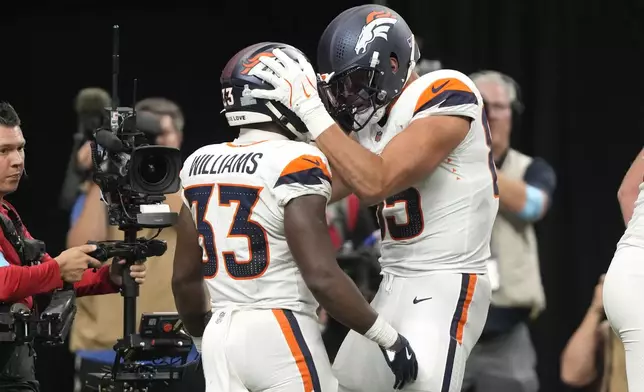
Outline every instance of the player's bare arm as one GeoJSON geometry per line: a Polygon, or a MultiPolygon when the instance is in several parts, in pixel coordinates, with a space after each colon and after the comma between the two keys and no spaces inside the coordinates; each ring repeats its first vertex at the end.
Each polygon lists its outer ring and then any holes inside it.
{"type": "Polygon", "coordinates": [[[305,282],[321,306],[338,321],[375,342],[384,348],[399,352],[404,348],[411,351],[405,338],[400,335],[374,311],[364,298],[354,282],[342,271],[337,262],[326,223],[326,198],[318,195],[306,195],[294,199],[287,204],[284,211],[285,236],[290,249],[305,282]]]}
{"type": "Polygon", "coordinates": [[[378,203],[391,195],[408,188],[431,173],[462,141],[470,130],[470,120],[464,117],[452,116],[429,116],[414,121],[388,144],[380,156],[369,151],[347,136],[337,124],[333,124],[316,139],[316,143],[325,154],[334,168],[334,173],[342,177],[360,198],[370,204],[378,203]]]}
{"type": "MultiPolygon", "coordinates": [[[[339,175],[336,175],[333,180],[332,189],[332,194],[328,204],[330,204],[343,199],[348,196],[352,193],[351,189],[347,186],[339,175]]],[[[334,168],[332,167],[333,172],[336,173],[334,168]]]]}
{"type": "Polygon", "coordinates": [[[340,268],[336,260],[326,222],[326,198],[319,195],[305,195],[292,200],[284,207],[284,224],[286,240],[305,282],[321,306],[338,321],[380,345],[384,349],[395,351],[397,359],[388,359],[388,364],[392,369],[396,377],[396,385],[402,386],[408,381],[416,379],[418,369],[414,353],[407,340],[382,318],[373,309],[366,301],[355,284],[340,268]],[[412,361],[411,366],[402,365],[405,360],[412,361]],[[407,369],[410,373],[403,375],[402,368],[407,369]]]}
{"type": "Polygon", "coordinates": [[[633,214],[635,199],[636,201],[639,191],[639,186],[642,182],[644,177],[644,150],[643,148],[633,162],[626,174],[619,188],[617,196],[625,224],[628,224],[633,214]]]}
{"type": "Polygon", "coordinates": [[[202,261],[203,252],[198,241],[198,234],[189,209],[184,205],[181,210],[176,226],[177,236],[176,248],[173,266],[172,287],[176,308],[188,332],[194,337],[202,337],[206,324],[205,319],[211,309],[203,282],[202,261]]]}
{"type": "MultiPolygon", "coordinates": [[[[332,194],[328,204],[330,204],[343,199],[353,193],[352,189],[347,185],[340,175],[336,175],[333,182],[332,187],[332,194]]],[[[355,133],[348,135],[357,142],[355,138],[355,133]]],[[[331,166],[332,171],[335,173],[335,167],[331,166]]]]}
{"type": "Polygon", "coordinates": [[[443,115],[421,117],[414,121],[390,142],[379,157],[361,146],[346,134],[324,108],[315,86],[316,74],[309,62],[303,57],[295,62],[278,49],[273,52],[275,58],[263,56],[259,60],[275,73],[262,70],[253,71],[255,75],[275,86],[275,90],[255,90],[250,93],[256,98],[278,100],[294,111],[307,126],[318,147],[324,152],[334,170],[364,203],[371,204],[376,203],[395,193],[408,188],[419,180],[431,173],[466,136],[470,127],[470,120],[463,117],[443,115]]]}
{"type": "Polygon", "coordinates": [[[288,245],[307,285],[315,297],[324,309],[341,323],[362,334],[366,333],[376,320],[378,315],[365,300],[357,287],[339,266],[336,260],[326,222],[326,200],[323,196],[315,195],[307,195],[293,199],[287,204],[284,210],[284,217],[285,233],[288,245]]]}

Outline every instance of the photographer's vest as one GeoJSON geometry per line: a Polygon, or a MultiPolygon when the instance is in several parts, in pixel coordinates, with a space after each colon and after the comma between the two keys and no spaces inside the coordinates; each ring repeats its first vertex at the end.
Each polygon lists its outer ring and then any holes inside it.
{"type": "MultiPolygon", "coordinates": [[[[88,296],[77,299],[77,312],[70,336],[70,351],[85,350],[111,350],[118,339],[122,338],[123,328],[123,297],[119,294],[108,294],[110,295],[88,296]]],[[[176,246],[176,232],[174,227],[163,228],[157,239],[167,241],[167,250],[164,255],[147,259],[146,282],[139,287],[139,296],[137,300],[137,312],[136,319],[138,332],[140,320],[142,313],[158,312],[176,312],[171,285],[173,259],[176,246]]],[[[183,203],[179,193],[168,195],[166,201],[172,212],[179,212],[183,203]]],[[[123,233],[115,226],[108,226],[108,240],[123,240],[123,233]]],[[[157,233],[157,229],[144,229],[138,232],[137,237],[151,238],[157,233]]]]}
{"type": "Polygon", "coordinates": [[[24,228],[22,222],[14,208],[9,204],[5,202],[0,202],[0,208],[4,208],[7,213],[7,215],[0,213],[0,225],[5,238],[9,241],[19,258],[22,266],[26,266],[30,263],[25,259],[24,250],[24,239],[23,234],[24,228]]]}
{"type": "MultiPolygon", "coordinates": [[[[23,229],[21,221],[13,207],[3,202],[0,203],[0,208],[4,208],[7,213],[7,216],[0,211],[0,227],[5,238],[11,245],[20,259],[20,264],[25,267],[28,263],[24,256],[24,242],[23,237],[21,234],[23,229]]],[[[7,325],[13,323],[13,316],[8,314],[10,311],[13,304],[9,303],[0,302],[0,324],[7,325]]],[[[13,340],[15,336],[12,332],[0,331],[0,342],[5,341],[5,339],[13,340]]]]}
{"type": "MultiPolygon", "coordinates": [[[[545,296],[541,281],[537,242],[534,228],[532,224],[524,221],[507,211],[500,209],[494,224],[491,239],[491,247],[492,257],[498,262],[499,281],[500,285],[499,289],[494,291],[492,297],[492,304],[499,307],[530,308],[532,316],[536,317],[545,307],[545,296]]],[[[526,171],[533,159],[512,149],[509,149],[505,159],[499,169],[507,178],[518,180],[523,180],[526,171]]]]}

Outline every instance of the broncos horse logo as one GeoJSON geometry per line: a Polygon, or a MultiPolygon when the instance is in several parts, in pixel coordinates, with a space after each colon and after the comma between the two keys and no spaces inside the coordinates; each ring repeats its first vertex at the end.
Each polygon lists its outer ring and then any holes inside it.
{"type": "Polygon", "coordinates": [[[369,44],[379,37],[387,40],[387,34],[389,30],[397,21],[391,12],[379,11],[374,11],[369,13],[366,19],[366,23],[363,27],[356,44],[355,49],[356,54],[365,53],[369,44]]]}
{"type": "Polygon", "coordinates": [[[269,52],[261,52],[250,58],[246,59],[246,61],[242,62],[242,66],[243,68],[241,72],[239,72],[243,75],[247,75],[254,67],[259,65],[262,64],[260,60],[260,57],[264,56],[269,57],[274,57],[274,54],[269,52]]]}

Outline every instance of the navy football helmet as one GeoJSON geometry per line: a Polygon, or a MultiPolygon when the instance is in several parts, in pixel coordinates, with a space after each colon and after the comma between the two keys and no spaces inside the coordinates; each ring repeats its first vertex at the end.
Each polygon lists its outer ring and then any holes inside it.
{"type": "Polygon", "coordinates": [[[318,71],[320,75],[319,87],[320,95],[328,111],[345,131],[359,131],[371,121],[378,121],[387,106],[399,95],[410,76],[420,56],[420,52],[412,32],[407,24],[395,11],[383,6],[369,4],[348,9],[340,14],[328,25],[321,38],[318,47],[318,71]],[[394,57],[399,65],[395,72],[392,68],[390,58],[394,57]]]}
{"type": "Polygon", "coordinates": [[[250,95],[250,91],[256,89],[274,89],[272,85],[253,75],[252,70],[256,67],[264,71],[273,72],[258,60],[262,56],[274,57],[273,50],[279,48],[297,62],[296,52],[304,55],[301,51],[287,44],[268,42],[263,42],[244,48],[232,57],[224,68],[220,78],[222,93],[223,110],[229,125],[235,127],[263,123],[274,122],[287,132],[287,136],[300,140],[308,140],[308,131],[298,116],[279,102],[255,98],[250,95]]]}

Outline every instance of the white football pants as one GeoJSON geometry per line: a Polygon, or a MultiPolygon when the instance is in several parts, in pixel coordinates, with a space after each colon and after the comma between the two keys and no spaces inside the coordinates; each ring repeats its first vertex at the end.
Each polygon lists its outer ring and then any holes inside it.
{"type": "Polygon", "coordinates": [[[626,371],[629,391],[644,391],[644,308],[642,304],[644,297],[644,249],[632,246],[622,246],[616,252],[605,277],[603,289],[603,299],[606,315],[613,329],[623,342],[626,356],[626,371]]]}
{"type": "Polygon", "coordinates": [[[308,315],[280,309],[263,310],[213,309],[213,316],[205,330],[202,342],[202,358],[207,392],[245,392],[249,391],[276,392],[337,392],[338,384],[332,373],[331,366],[322,340],[319,326],[315,315],[308,315]]]}
{"type": "MultiPolygon", "coordinates": [[[[403,391],[442,392],[460,392],[467,359],[473,347],[479,339],[486,321],[491,298],[491,288],[488,276],[484,275],[439,272],[434,274],[412,278],[397,277],[386,274],[372,303],[373,308],[381,315],[409,341],[416,354],[419,366],[417,381],[404,387],[403,391]]],[[[395,378],[377,345],[354,331],[350,331],[343,342],[334,362],[333,370],[340,384],[340,392],[392,392],[395,378]]]]}

